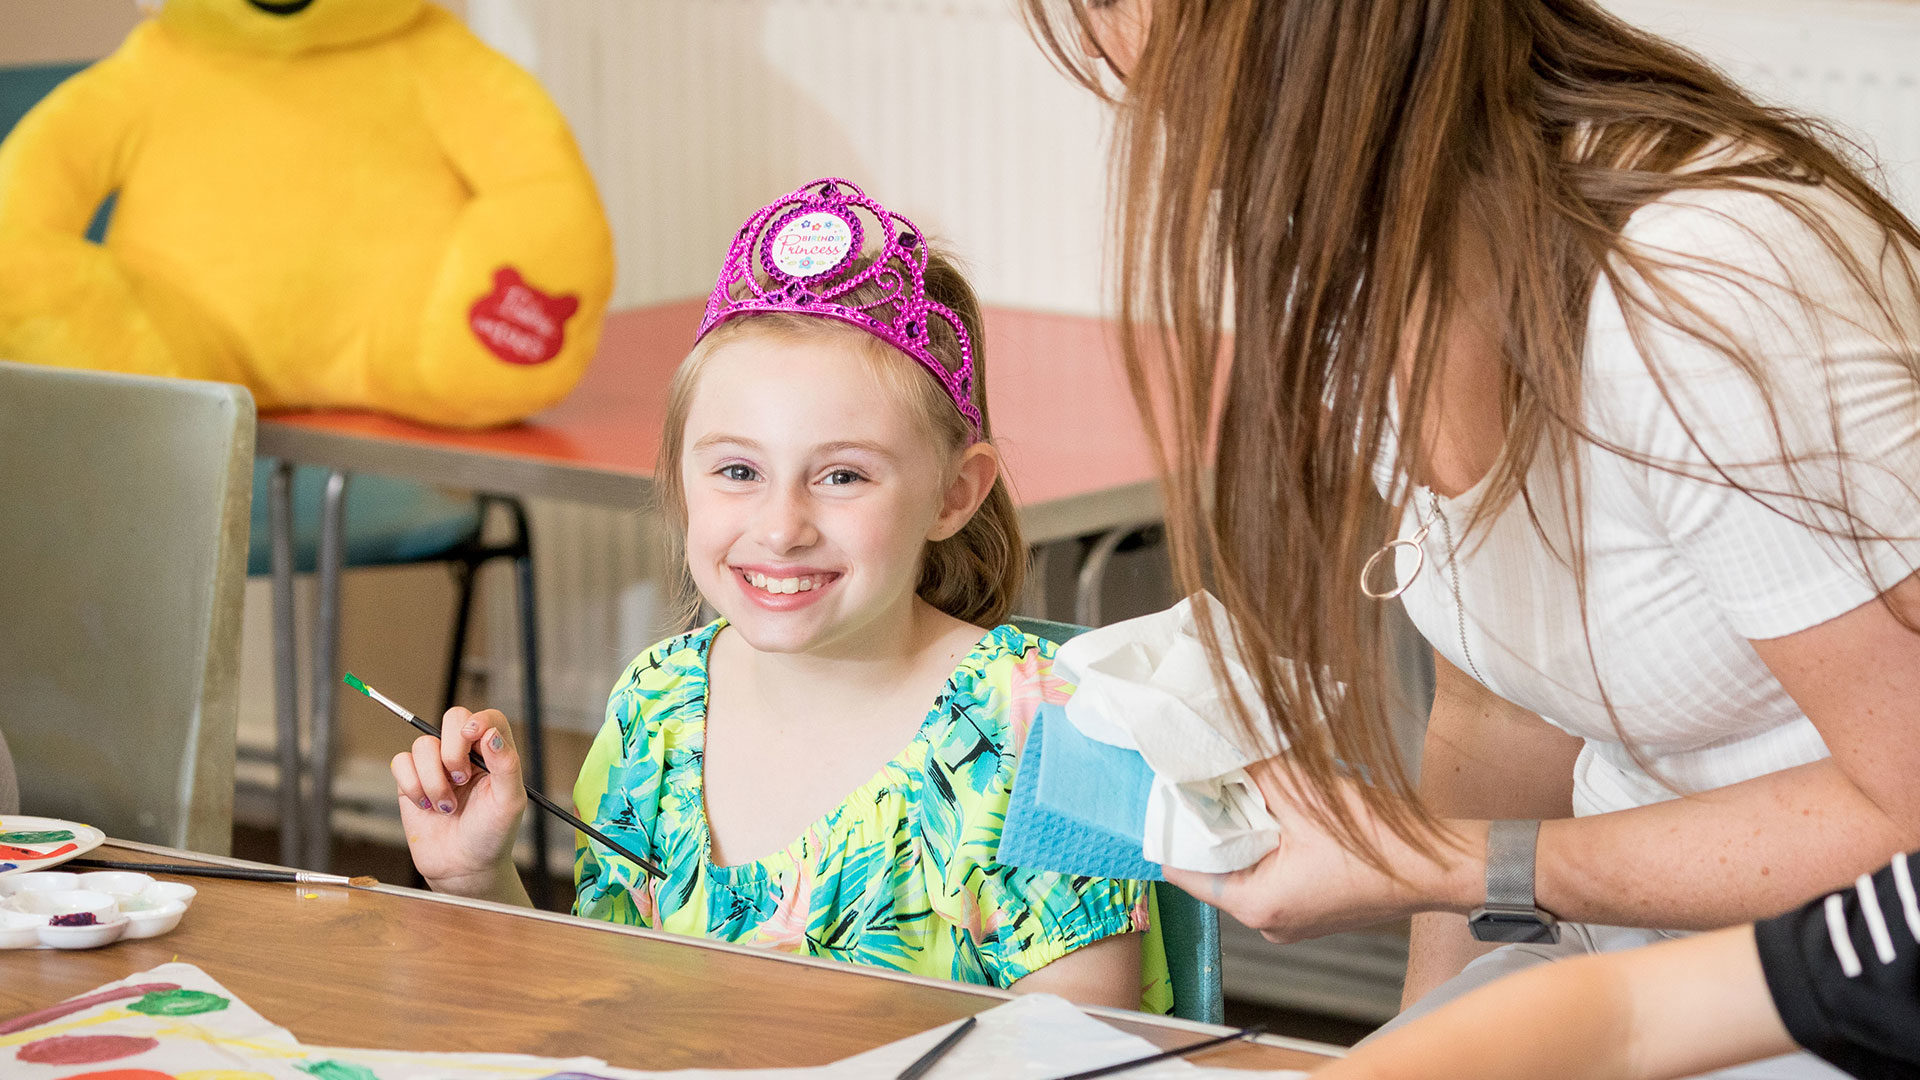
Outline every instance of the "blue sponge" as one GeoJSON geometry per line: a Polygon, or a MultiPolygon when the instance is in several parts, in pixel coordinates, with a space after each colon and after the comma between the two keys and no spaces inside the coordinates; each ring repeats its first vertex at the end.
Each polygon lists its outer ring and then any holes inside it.
{"type": "Polygon", "coordinates": [[[1002,834],[997,860],[1004,865],[1105,878],[1164,881],[1160,866],[1141,856],[1146,799],[1154,775],[1138,752],[1098,742],[1081,734],[1065,716],[1061,705],[1042,705],[1026,740],[1002,834]]]}

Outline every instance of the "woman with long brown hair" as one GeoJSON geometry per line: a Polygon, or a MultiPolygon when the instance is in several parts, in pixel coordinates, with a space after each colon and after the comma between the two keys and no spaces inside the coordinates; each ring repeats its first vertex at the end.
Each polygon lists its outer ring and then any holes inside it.
{"type": "Polygon", "coordinates": [[[1920,232],[1870,184],[1846,144],[1810,121],[1760,104],[1701,60],[1580,0],[1025,0],[1038,33],[1062,64],[1115,103],[1122,332],[1134,385],[1166,470],[1167,518],[1181,584],[1212,589],[1234,618],[1234,641],[1259,684],[1237,720],[1279,729],[1292,748],[1258,777],[1280,823],[1280,847],[1256,867],[1220,878],[1168,875],[1281,941],[1414,915],[1408,1002],[1556,955],[1642,943],[1669,932],[1728,926],[1783,911],[1920,843],[1920,280],[1920,232]],[[1437,687],[1417,786],[1393,750],[1385,619],[1395,596],[1436,651],[1437,687]]]}

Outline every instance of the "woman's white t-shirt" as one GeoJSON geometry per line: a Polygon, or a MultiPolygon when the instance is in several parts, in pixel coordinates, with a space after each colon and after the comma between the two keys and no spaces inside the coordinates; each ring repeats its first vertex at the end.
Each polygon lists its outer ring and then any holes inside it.
{"type": "MultiPolygon", "coordinates": [[[[1797,189],[1868,267],[1885,273],[1908,337],[1900,337],[1809,227],[1773,198],[1750,192],[1706,191],[1671,194],[1632,215],[1626,240],[1669,264],[1662,277],[1684,291],[1687,323],[1732,336],[1765,366],[1777,413],[1771,417],[1751,378],[1722,353],[1659,321],[1644,320],[1645,354],[1630,336],[1617,296],[1603,279],[1592,301],[1582,384],[1586,421],[1600,438],[1664,469],[1589,444],[1578,451],[1587,567],[1585,619],[1570,561],[1568,490],[1541,453],[1528,480],[1531,507],[1517,498],[1470,538],[1460,534],[1486,482],[1452,500],[1415,486],[1399,535],[1409,537],[1427,522],[1426,563],[1402,597],[1408,613],[1438,653],[1498,694],[1587,742],[1576,766],[1574,805],[1580,815],[1635,807],[1756,777],[1827,756],[1822,738],[1749,644],[1809,628],[1859,607],[1920,567],[1920,386],[1915,375],[1920,308],[1905,292],[1876,226],[1828,191],[1797,189]],[[1819,503],[1841,499],[1886,539],[1857,544],[1824,534],[1816,524],[1846,525],[1819,503]],[[1760,499],[1717,481],[1709,460],[1756,493],[1760,499]],[[1778,465],[1782,436],[1803,462],[1790,471],[1778,465]],[[1788,294],[1790,285],[1814,298],[1814,311],[1788,294]]],[[[1414,572],[1414,552],[1401,548],[1396,561],[1401,581],[1414,572]]]]}

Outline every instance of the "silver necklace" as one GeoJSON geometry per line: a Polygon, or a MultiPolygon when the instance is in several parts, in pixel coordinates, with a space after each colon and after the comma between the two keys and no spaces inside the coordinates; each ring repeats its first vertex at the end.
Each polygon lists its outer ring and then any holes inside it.
{"type": "Polygon", "coordinates": [[[1462,655],[1471,674],[1484,685],[1486,681],[1474,662],[1467,641],[1463,600],[1454,542],[1449,521],[1439,505],[1438,496],[1429,490],[1430,514],[1410,536],[1392,540],[1375,552],[1363,566],[1359,587],[1364,595],[1374,600],[1388,600],[1400,597],[1413,583],[1425,566],[1426,554],[1423,544],[1436,520],[1440,523],[1445,546],[1450,588],[1455,604],[1457,627],[1462,655]],[[1404,580],[1397,579],[1388,590],[1375,590],[1370,583],[1382,562],[1393,560],[1402,547],[1411,549],[1415,556],[1415,564],[1404,580]]]}

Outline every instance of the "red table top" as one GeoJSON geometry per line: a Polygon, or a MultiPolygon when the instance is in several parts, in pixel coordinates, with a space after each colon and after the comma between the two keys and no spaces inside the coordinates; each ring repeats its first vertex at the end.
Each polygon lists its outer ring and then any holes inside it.
{"type": "MultiPolygon", "coordinates": [[[[1149,484],[1156,478],[1151,454],[1123,373],[1109,322],[1092,318],[992,308],[987,313],[987,377],[991,417],[1018,503],[1027,507],[1149,484]]],[[[608,317],[597,356],[580,384],[564,402],[520,424],[480,432],[439,429],[377,414],[339,411],[293,411],[262,416],[266,425],[492,458],[651,478],[664,411],[664,387],[692,341],[704,303],[696,300],[616,312],[608,317]]]]}

